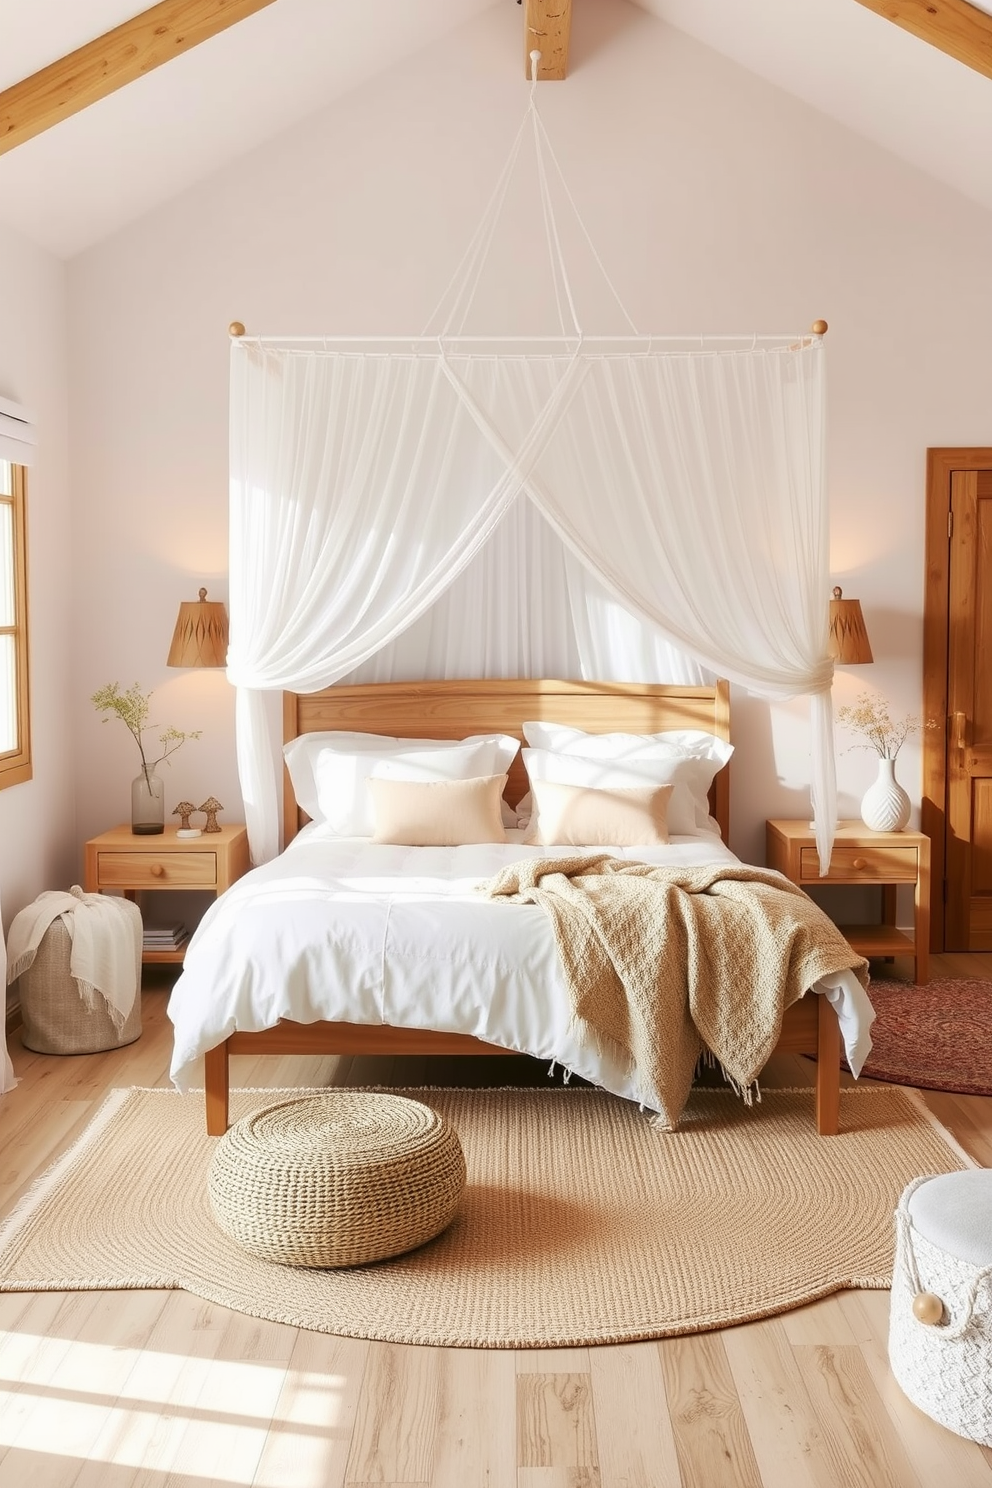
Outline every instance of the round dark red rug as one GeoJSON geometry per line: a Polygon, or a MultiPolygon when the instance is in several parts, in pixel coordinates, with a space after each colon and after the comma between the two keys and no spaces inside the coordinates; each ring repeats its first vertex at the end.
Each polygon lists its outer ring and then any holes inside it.
{"type": "Polygon", "coordinates": [[[873,979],[867,992],[878,1015],[871,1031],[873,1047],[863,1075],[894,1083],[964,1094],[992,1095],[992,981],[942,978],[921,985],[873,979]]]}

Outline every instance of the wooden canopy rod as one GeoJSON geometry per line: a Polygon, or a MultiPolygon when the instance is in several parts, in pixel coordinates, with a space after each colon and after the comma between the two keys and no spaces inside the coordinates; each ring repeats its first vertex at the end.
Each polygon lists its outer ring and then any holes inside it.
{"type": "Polygon", "coordinates": [[[274,0],[164,0],[0,93],[0,155],[10,150],[270,4],[274,0]]]}
{"type": "Polygon", "coordinates": [[[857,0],[862,5],[988,78],[992,78],[992,16],[966,0],[857,0]]]}

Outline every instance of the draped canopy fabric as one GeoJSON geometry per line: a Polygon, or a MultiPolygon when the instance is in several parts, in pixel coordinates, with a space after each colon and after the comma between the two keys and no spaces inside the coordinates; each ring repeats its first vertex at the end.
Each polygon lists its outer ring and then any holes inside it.
{"type": "Polygon", "coordinates": [[[827,854],[836,813],[827,645],[827,515],[824,466],[824,351],[820,337],[776,345],[674,352],[649,341],[482,349],[442,343],[277,345],[244,338],[231,343],[231,641],[227,673],[238,689],[238,755],[253,857],[262,862],[278,850],[278,765],[262,701],[265,689],[319,690],[372,663],[388,647],[401,666],[403,633],[434,639],[434,653],[468,667],[466,614],[478,620],[476,676],[504,667],[485,621],[512,609],[526,621],[528,667],[547,676],[561,656],[610,680],[661,680],[668,645],[764,696],[812,695],[812,794],[821,859],[827,854]],[[526,594],[523,605],[501,605],[479,584],[458,581],[471,573],[526,594]],[[461,595],[458,644],[436,648],[445,613],[461,595]],[[552,581],[547,596],[525,583],[527,573],[552,581]],[[562,644],[562,596],[567,600],[570,640],[562,644]]]}
{"type": "Polygon", "coordinates": [[[635,616],[602,587],[586,567],[570,553],[530,500],[515,501],[483,548],[431,608],[402,633],[342,679],[354,684],[475,677],[550,677],[700,684],[713,681],[713,675],[669,642],[656,626],[635,616]]]}

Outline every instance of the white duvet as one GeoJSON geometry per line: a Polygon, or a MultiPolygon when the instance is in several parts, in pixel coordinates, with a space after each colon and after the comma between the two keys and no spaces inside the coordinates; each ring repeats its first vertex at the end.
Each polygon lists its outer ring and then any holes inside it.
{"type": "MultiPolygon", "coordinates": [[[[485,900],[474,894],[475,886],[521,856],[574,855],[575,848],[526,847],[517,831],[506,844],[409,848],[334,837],[310,824],[276,860],[250,872],[211,905],[191,941],[168,1007],[176,1031],[171,1076],[181,1090],[200,1078],[197,1058],[235,1031],[261,1030],[285,1018],[304,1024],[319,1020],[406,1026],[471,1034],[485,1041],[557,1063],[617,1095],[634,1099],[627,1072],[598,1050],[579,1042],[570,1026],[570,1005],[559,967],[550,923],[540,907],[485,900]]],[[[853,973],[840,973],[817,985],[836,1007],[851,1069],[858,1073],[870,1049],[871,1004],[853,973]]],[[[664,866],[687,866],[738,861],[717,836],[677,838],[667,847],[616,849],[617,855],[664,866]]]]}

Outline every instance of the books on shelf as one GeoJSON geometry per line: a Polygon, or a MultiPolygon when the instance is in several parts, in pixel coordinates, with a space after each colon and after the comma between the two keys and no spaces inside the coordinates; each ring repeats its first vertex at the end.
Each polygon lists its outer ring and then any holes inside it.
{"type": "Polygon", "coordinates": [[[187,939],[187,931],[184,923],[179,922],[163,926],[153,925],[144,927],[143,934],[143,949],[176,949],[187,939]]]}

